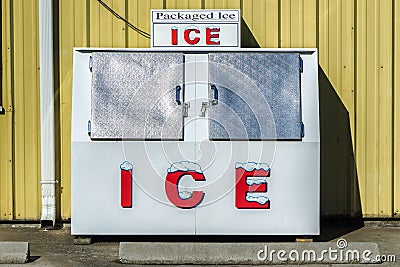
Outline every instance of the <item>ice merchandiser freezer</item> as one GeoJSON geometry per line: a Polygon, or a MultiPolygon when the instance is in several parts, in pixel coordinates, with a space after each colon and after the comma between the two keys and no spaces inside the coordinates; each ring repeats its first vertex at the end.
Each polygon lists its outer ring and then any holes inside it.
{"type": "Polygon", "coordinates": [[[72,124],[72,235],[319,235],[320,185],[320,153],[317,49],[241,49],[221,51],[170,51],[151,49],[103,49],[76,48],[74,52],[72,124]]]}

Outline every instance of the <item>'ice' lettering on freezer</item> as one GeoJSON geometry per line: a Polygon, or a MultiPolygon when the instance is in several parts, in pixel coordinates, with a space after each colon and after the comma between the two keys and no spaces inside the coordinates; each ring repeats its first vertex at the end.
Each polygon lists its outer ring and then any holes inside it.
{"type": "Polygon", "coordinates": [[[236,179],[235,204],[236,208],[243,209],[270,209],[270,201],[267,195],[268,185],[267,180],[270,176],[270,169],[269,165],[265,163],[247,162],[243,163],[237,162],[235,166],[236,170],[236,179]]]}

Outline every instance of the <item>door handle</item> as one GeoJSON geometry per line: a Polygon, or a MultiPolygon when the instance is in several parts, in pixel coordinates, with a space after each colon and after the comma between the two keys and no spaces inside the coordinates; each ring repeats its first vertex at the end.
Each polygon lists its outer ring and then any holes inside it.
{"type": "Polygon", "coordinates": [[[213,92],[213,99],[211,100],[211,104],[213,105],[217,105],[218,103],[218,90],[216,86],[217,85],[212,84],[214,85],[211,85],[211,89],[213,92]]]}
{"type": "Polygon", "coordinates": [[[175,101],[177,104],[178,105],[182,105],[182,113],[183,117],[188,117],[188,111],[190,107],[190,104],[188,103],[182,103],[180,97],[180,93],[182,89],[180,85],[177,85],[175,88],[175,101]]]}
{"type": "Polygon", "coordinates": [[[178,105],[181,105],[180,95],[181,87],[179,84],[177,87],[176,85],[175,92],[175,100],[178,105]]]}

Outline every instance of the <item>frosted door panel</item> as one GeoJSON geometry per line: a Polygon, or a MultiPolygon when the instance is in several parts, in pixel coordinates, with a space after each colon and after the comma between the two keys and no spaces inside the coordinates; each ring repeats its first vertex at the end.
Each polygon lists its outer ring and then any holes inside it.
{"type": "MultiPolygon", "coordinates": [[[[91,122],[91,139],[98,139],[150,140],[155,139],[178,140],[183,138],[183,126],[182,107],[175,102],[175,89],[178,85],[183,86],[183,54],[179,53],[111,52],[93,52],[92,59],[91,122]]],[[[183,97],[183,91],[179,94],[183,97]]]]}
{"type": "Polygon", "coordinates": [[[300,57],[298,53],[221,53],[209,53],[209,65],[210,99],[219,98],[210,107],[210,117],[209,138],[215,140],[301,140],[300,64],[300,57]],[[219,92],[213,91],[212,86],[219,92]]]}

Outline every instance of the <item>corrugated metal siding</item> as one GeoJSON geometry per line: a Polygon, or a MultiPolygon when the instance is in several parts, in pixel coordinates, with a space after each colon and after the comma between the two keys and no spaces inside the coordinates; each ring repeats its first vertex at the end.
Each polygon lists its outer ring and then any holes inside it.
{"type": "MultiPolygon", "coordinates": [[[[107,5],[140,29],[150,32],[150,9],[202,9],[242,9],[242,45],[248,47],[318,47],[320,67],[321,141],[321,209],[323,215],[355,215],[361,212],[368,217],[385,217],[398,216],[400,205],[400,147],[398,137],[400,133],[399,112],[400,96],[396,90],[400,85],[400,4],[394,0],[155,0],[148,1],[133,0],[103,0],[107,5]]],[[[39,129],[37,4],[38,0],[20,1],[2,0],[3,14],[3,89],[3,105],[15,107],[15,111],[0,115],[0,127],[8,129],[0,135],[0,200],[0,219],[22,219],[39,218],[39,129]]],[[[60,163],[60,183],[61,204],[59,211],[62,218],[70,218],[70,146],[72,67],[72,48],[85,46],[98,47],[146,47],[150,45],[149,39],[140,35],[114,16],[95,0],[58,0],[59,55],[58,73],[60,104],[60,163]]]]}
{"type": "Polygon", "coordinates": [[[39,121],[40,115],[39,104],[39,64],[38,31],[38,16],[37,1],[28,1],[20,0],[18,1],[13,1],[14,23],[14,39],[13,48],[14,80],[13,84],[14,96],[14,152],[15,150],[14,175],[15,219],[34,219],[38,217],[40,206],[40,188],[39,184],[40,178],[40,134],[39,121]]]}
{"type": "Polygon", "coordinates": [[[12,100],[11,79],[11,60],[12,56],[11,51],[11,33],[9,29],[11,28],[11,24],[10,0],[1,0],[2,10],[2,104],[6,111],[4,115],[0,115],[0,197],[0,219],[5,220],[13,219],[13,167],[13,140],[12,136],[13,120],[13,113],[11,112],[13,108],[12,100]]]}
{"type": "Polygon", "coordinates": [[[3,30],[2,40],[3,50],[3,94],[8,110],[5,115],[0,115],[1,132],[1,172],[0,219],[10,219],[25,220],[38,219],[40,214],[40,156],[39,111],[39,68],[38,45],[38,0],[26,1],[22,0],[8,1],[2,0],[2,4],[3,30]]]}
{"type": "Polygon", "coordinates": [[[394,83],[393,87],[394,97],[394,115],[393,113],[394,131],[393,135],[394,137],[394,180],[394,188],[393,192],[394,198],[394,213],[396,216],[400,216],[400,89],[399,91],[400,85],[400,3],[395,1],[393,9],[394,10],[393,17],[394,21],[393,25],[394,39],[394,51],[393,60],[394,66],[393,79],[394,83]]]}
{"type": "Polygon", "coordinates": [[[354,1],[338,0],[331,1],[319,1],[318,14],[318,34],[319,62],[323,79],[320,74],[321,116],[321,205],[322,213],[326,215],[354,215],[359,211],[354,203],[359,199],[358,194],[355,190],[357,181],[354,176],[354,165],[352,134],[354,134],[354,93],[355,89],[354,78],[354,1]]]}
{"type": "Polygon", "coordinates": [[[392,1],[365,1],[357,1],[357,23],[358,27],[357,44],[357,97],[356,148],[357,162],[363,211],[366,216],[391,216],[393,212],[393,168],[393,114],[393,49],[392,45],[393,37],[392,1]]]}

